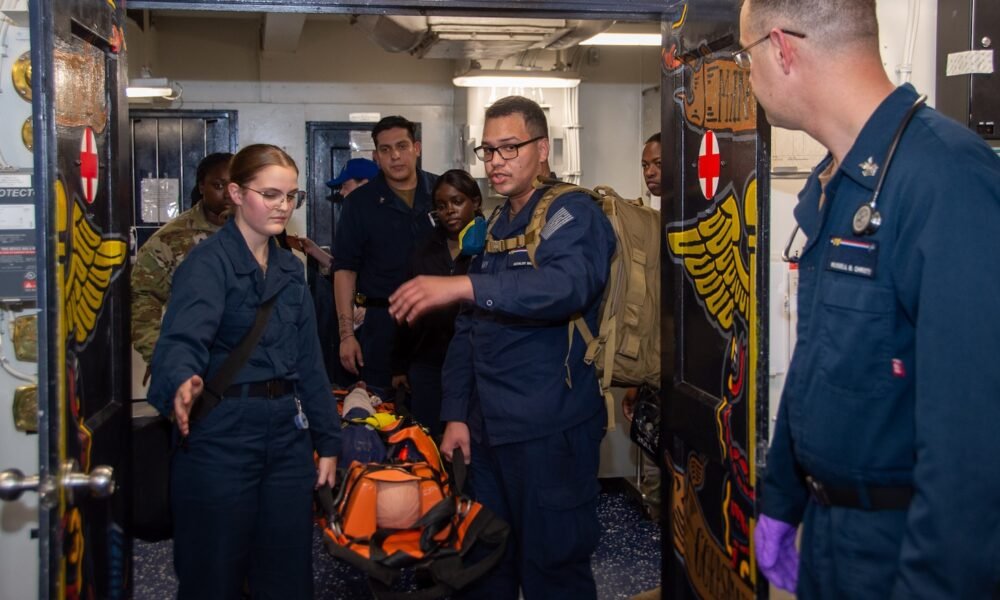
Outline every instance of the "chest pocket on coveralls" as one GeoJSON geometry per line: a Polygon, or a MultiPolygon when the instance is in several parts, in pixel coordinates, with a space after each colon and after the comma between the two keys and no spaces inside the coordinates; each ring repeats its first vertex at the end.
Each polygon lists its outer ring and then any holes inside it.
{"type": "Polygon", "coordinates": [[[300,312],[302,308],[301,297],[303,286],[289,284],[277,301],[266,331],[266,337],[270,347],[274,349],[271,359],[277,364],[283,364],[289,371],[294,370],[298,357],[299,345],[297,325],[300,312]]]}
{"type": "Polygon", "coordinates": [[[833,276],[828,278],[821,290],[822,314],[823,323],[819,367],[828,385],[836,391],[842,391],[852,396],[869,398],[884,395],[891,381],[892,357],[891,341],[895,307],[893,290],[871,284],[866,285],[844,280],[843,276],[833,276]]]}

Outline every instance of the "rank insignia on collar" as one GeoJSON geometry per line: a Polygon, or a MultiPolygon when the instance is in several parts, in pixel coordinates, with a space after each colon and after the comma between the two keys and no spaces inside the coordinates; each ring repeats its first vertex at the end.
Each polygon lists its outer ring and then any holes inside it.
{"type": "Polygon", "coordinates": [[[867,177],[871,177],[875,176],[879,168],[879,164],[875,163],[872,156],[869,156],[866,161],[859,164],[863,176],[867,177]]]}

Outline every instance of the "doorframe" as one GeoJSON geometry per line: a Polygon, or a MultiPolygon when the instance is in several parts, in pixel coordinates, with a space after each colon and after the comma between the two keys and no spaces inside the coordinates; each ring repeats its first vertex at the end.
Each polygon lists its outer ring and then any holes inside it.
{"type": "MultiPolygon", "coordinates": [[[[124,8],[112,2],[72,3],[51,1],[32,3],[29,19],[33,133],[32,184],[35,194],[35,215],[38,318],[37,322],[39,431],[38,500],[38,597],[43,600],[90,588],[106,593],[130,594],[131,543],[121,527],[127,526],[128,513],[111,494],[126,487],[130,471],[126,418],[130,342],[127,337],[128,304],[118,289],[127,270],[128,212],[111,208],[125,194],[120,163],[112,158],[126,154],[125,42],[115,36],[125,19],[124,8]],[[121,429],[114,439],[125,447],[126,456],[117,456],[109,496],[89,505],[106,505],[108,512],[104,542],[106,569],[91,580],[82,562],[61,566],[75,543],[85,543],[80,531],[92,532],[85,521],[76,538],[53,542],[53,536],[66,534],[74,525],[61,523],[59,511],[88,505],[88,501],[72,502],[64,478],[67,466],[64,431],[52,431],[67,419],[70,392],[77,381],[68,381],[66,357],[70,354],[66,332],[60,330],[60,315],[64,310],[57,274],[58,244],[74,244],[70,237],[73,224],[67,219],[65,232],[58,231],[61,216],[55,182],[60,181],[60,128],[65,126],[57,122],[56,42],[60,39],[62,16],[72,12],[69,33],[104,52],[106,124],[96,132],[108,140],[99,153],[98,163],[103,159],[95,202],[104,195],[108,206],[96,206],[91,216],[102,223],[102,238],[126,247],[126,258],[108,263],[111,272],[90,333],[97,334],[71,353],[77,356],[98,336],[109,330],[98,327],[98,320],[110,319],[110,330],[127,332],[125,340],[111,338],[106,348],[110,356],[109,371],[94,379],[107,386],[92,395],[107,394],[111,398],[81,424],[64,423],[63,430],[89,428],[93,431],[110,422],[121,429]],[[97,6],[106,20],[83,24],[79,14],[97,6]],[[64,575],[77,567],[78,576],[71,591],[64,575]],[[99,588],[102,581],[110,587],[106,591],[99,588]]],[[[77,562],[94,549],[87,544],[75,553],[77,562]]],[[[72,465],[75,474],[88,471],[93,465],[72,465]]],[[[76,201],[67,191],[66,205],[76,201]]],[[[88,439],[86,454],[89,462],[91,447],[88,439]]],[[[81,127],[73,122],[65,128],[81,127]]]]}
{"type": "MultiPolygon", "coordinates": [[[[630,0],[626,3],[609,0],[397,0],[385,2],[377,0],[300,0],[275,4],[261,1],[223,0],[129,0],[129,11],[137,9],[172,10],[196,10],[230,12],[249,12],[418,15],[488,16],[532,18],[556,17],[561,18],[612,19],[640,21],[660,21],[670,14],[679,12],[690,0],[630,0]]],[[[705,4],[717,4],[731,7],[734,0],[703,0],[705,4]]]]}
{"type": "MultiPolygon", "coordinates": [[[[54,222],[55,200],[52,185],[34,185],[36,192],[35,216],[36,242],[36,259],[38,267],[37,290],[39,310],[47,313],[37,319],[38,369],[38,404],[47,409],[39,411],[39,480],[44,481],[51,477],[50,456],[58,443],[49,432],[52,400],[58,396],[58,382],[51,372],[49,341],[50,323],[56,323],[58,318],[56,290],[49,285],[48,270],[53,263],[46,234],[51,231],[54,222]]],[[[52,2],[38,2],[33,4],[29,27],[32,95],[38,100],[33,101],[32,120],[34,148],[33,155],[33,182],[54,182],[57,175],[56,136],[53,102],[54,94],[54,19],[52,2]],[[36,110],[38,105],[46,107],[46,111],[36,110]]],[[[39,497],[39,555],[38,591],[40,600],[50,598],[50,570],[58,561],[58,556],[49,539],[53,518],[52,510],[44,508],[39,497]]]]}

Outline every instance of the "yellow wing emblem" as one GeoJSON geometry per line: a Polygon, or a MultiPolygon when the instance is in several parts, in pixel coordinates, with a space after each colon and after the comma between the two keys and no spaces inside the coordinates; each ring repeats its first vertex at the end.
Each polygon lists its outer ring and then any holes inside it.
{"type": "Polygon", "coordinates": [[[741,218],[738,200],[732,191],[718,206],[714,213],[700,219],[688,228],[667,233],[668,246],[676,257],[680,258],[700,300],[707,312],[723,331],[731,331],[735,312],[747,319],[751,299],[752,273],[740,250],[745,235],[751,263],[755,253],[756,197],[756,179],[748,187],[744,195],[744,213],[746,224],[741,218]]]}
{"type": "Polygon", "coordinates": [[[103,238],[89,221],[78,202],[72,202],[72,228],[67,234],[66,228],[66,195],[62,185],[57,182],[57,227],[59,238],[57,253],[60,263],[67,271],[60,278],[66,330],[76,343],[82,344],[89,338],[95,327],[107,289],[126,259],[127,245],[125,241],[111,238],[103,238]],[[71,241],[68,254],[65,239],[68,234],[71,241]]]}

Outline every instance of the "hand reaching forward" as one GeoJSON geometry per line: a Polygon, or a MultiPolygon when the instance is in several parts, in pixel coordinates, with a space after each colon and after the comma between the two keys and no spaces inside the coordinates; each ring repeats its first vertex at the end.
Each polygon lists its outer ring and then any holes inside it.
{"type": "Polygon", "coordinates": [[[426,312],[461,301],[474,299],[472,283],[468,276],[419,276],[404,283],[389,298],[390,305],[389,310],[391,316],[398,322],[412,323],[426,312]]]}

